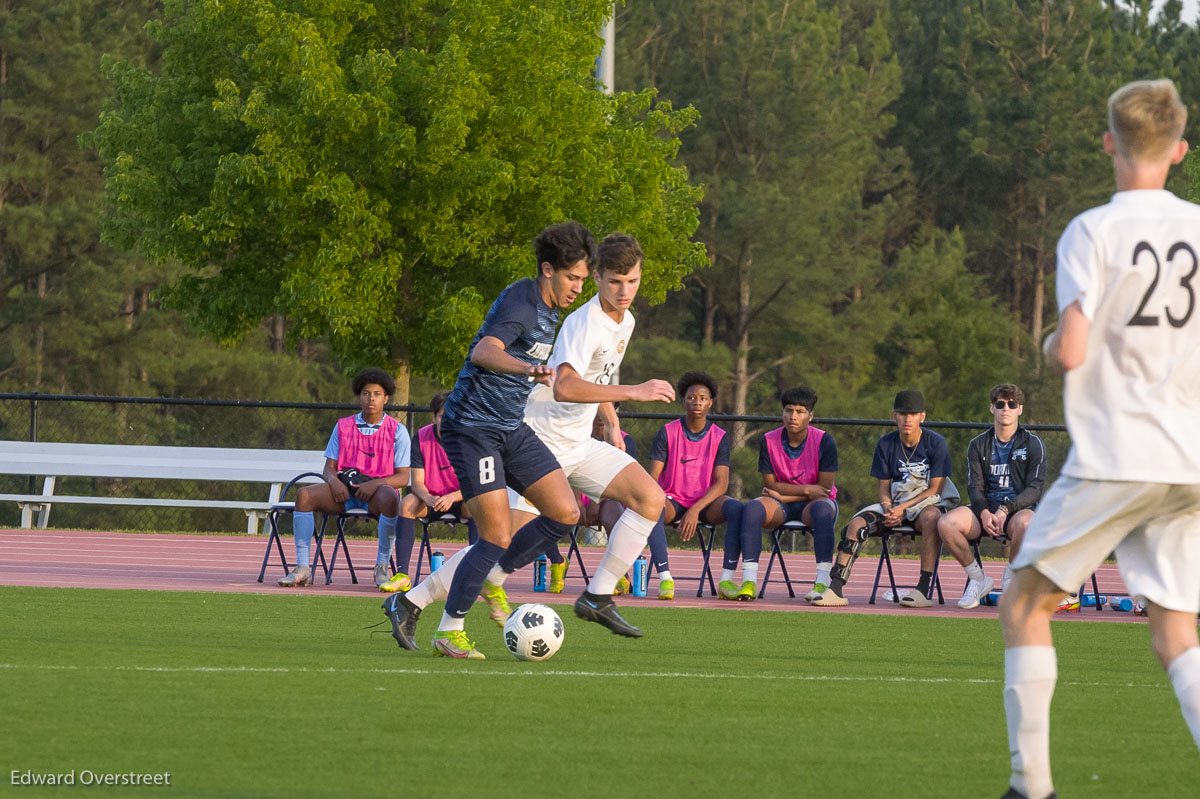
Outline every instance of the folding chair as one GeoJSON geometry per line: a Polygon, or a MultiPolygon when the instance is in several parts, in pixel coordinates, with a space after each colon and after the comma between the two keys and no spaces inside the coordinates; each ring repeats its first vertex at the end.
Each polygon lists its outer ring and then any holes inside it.
{"type": "MultiPolygon", "coordinates": [[[[698,522],[696,530],[696,538],[700,546],[703,562],[699,577],[676,576],[675,580],[685,580],[698,579],[696,598],[702,597],[704,584],[706,579],[710,588],[710,596],[716,596],[716,589],[710,564],[711,551],[715,540],[715,533],[716,525],[705,522],[698,522]]],[[[652,562],[648,564],[647,578],[656,570],[652,562]]],[[[677,520],[668,525],[678,530],[677,520]]]]}
{"type": "MultiPolygon", "coordinates": [[[[340,546],[344,554],[346,565],[351,577],[353,585],[358,583],[355,571],[351,561],[344,533],[346,522],[352,519],[378,519],[375,515],[364,509],[348,509],[337,514],[336,520],[337,534],[328,567],[325,571],[325,585],[331,584],[337,558],[338,548],[340,546]]],[[[329,518],[328,513],[323,519],[315,538],[317,557],[324,563],[324,558],[322,550],[325,529],[329,518]]]]}
{"type": "MultiPolygon", "coordinates": [[[[1096,574],[1094,571],[1090,579],[1095,610],[1098,612],[1103,612],[1103,605],[1099,600],[1100,596],[1096,574]]],[[[980,543],[983,539],[982,534],[980,537],[970,542],[973,555],[976,562],[982,569],[982,562],[980,550],[980,543]]],[[[1078,593],[1081,598],[1086,594],[1087,580],[1081,585],[1078,593]]],[[[996,539],[1008,542],[1010,539],[1006,534],[996,539]]]]}
{"type": "MultiPolygon", "coordinates": [[[[298,475],[288,482],[279,494],[280,500],[272,504],[268,512],[268,522],[269,534],[262,564],[257,582],[262,583],[271,553],[273,544],[277,550],[285,575],[291,572],[281,541],[278,525],[278,518],[281,513],[294,513],[295,501],[283,501],[289,490],[299,482],[310,477],[323,480],[323,475],[313,472],[307,472],[298,475]]],[[[315,570],[317,560],[321,562],[323,570],[325,566],[323,555],[318,549],[317,557],[310,565],[310,569],[315,570]]],[[[322,530],[325,525],[322,521],[322,530]]]]}
{"type": "MultiPolygon", "coordinates": [[[[768,564],[758,596],[760,599],[764,596],[768,584],[771,580],[771,573],[777,558],[783,576],[781,580],[777,579],[774,581],[786,584],[790,598],[795,598],[795,592],[783,556],[781,541],[783,535],[790,532],[793,536],[792,542],[794,550],[794,536],[796,532],[811,534],[812,530],[801,521],[788,521],[771,531],[772,549],[768,564]]],[[[814,582],[797,580],[795,582],[811,584],[814,582]]]]}
{"type": "Polygon", "coordinates": [[[570,535],[571,543],[565,561],[569,567],[573,555],[579,567],[582,578],[586,587],[590,579],[582,558],[581,551],[578,541],[578,535],[580,531],[585,525],[579,524],[573,526],[570,535]]]}
{"type": "MultiPolygon", "coordinates": [[[[904,585],[898,586],[895,582],[894,573],[892,567],[888,543],[891,536],[896,534],[907,535],[914,538],[921,534],[912,527],[907,525],[902,525],[892,528],[886,528],[883,534],[879,536],[881,543],[881,553],[871,594],[868,604],[875,604],[877,591],[880,583],[882,571],[886,564],[894,604],[898,604],[900,599],[899,594],[899,588],[915,588],[915,585],[904,585]]],[[[938,574],[938,568],[940,564],[941,552],[940,547],[938,557],[935,562],[929,590],[926,594],[927,598],[932,599],[932,593],[936,591],[938,599],[938,604],[945,604],[938,574]]]]}
{"type": "MultiPolygon", "coordinates": [[[[435,519],[435,512],[431,510],[424,517],[417,520],[422,525],[422,533],[418,553],[415,575],[411,581],[414,586],[421,581],[421,565],[423,557],[432,572],[432,548],[430,544],[428,531],[431,524],[438,523],[443,523],[453,527],[459,524],[465,524],[465,520],[448,512],[437,514],[435,519]]],[[[392,561],[391,566],[394,574],[397,565],[392,561]]]]}

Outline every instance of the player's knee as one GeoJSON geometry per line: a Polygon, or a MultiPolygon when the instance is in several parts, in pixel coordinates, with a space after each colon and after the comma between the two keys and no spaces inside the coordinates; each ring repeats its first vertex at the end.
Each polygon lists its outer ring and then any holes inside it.
{"type": "Polygon", "coordinates": [[[425,503],[418,497],[414,494],[408,494],[402,500],[400,504],[400,515],[405,518],[410,519],[420,518],[425,510],[425,503]]]}
{"type": "Polygon", "coordinates": [[[382,485],[376,492],[378,507],[379,512],[389,517],[398,515],[400,506],[400,500],[398,491],[393,487],[389,485],[382,485]]]}
{"type": "Polygon", "coordinates": [[[318,486],[307,486],[298,490],[295,506],[295,512],[311,512],[315,509],[316,503],[316,494],[318,486]]]}
{"type": "Polygon", "coordinates": [[[663,510],[666,503],[665,495],[661,488],[654,481],[646,481],[640,484],[627,505],[644,518],[657,520],[663,510]]]}

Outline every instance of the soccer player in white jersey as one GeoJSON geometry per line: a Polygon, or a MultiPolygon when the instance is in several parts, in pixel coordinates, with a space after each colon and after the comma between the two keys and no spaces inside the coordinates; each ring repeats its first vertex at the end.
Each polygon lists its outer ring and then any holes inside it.
{"type": "MultiPolygon", "coordinates": [[[[643,633],[620,617],[612,598],[617,584],[643,549],[666,504],[664,492],[654,479],[626,452],[613,403],[626,400],[671,402],[676,394],[669,381],[653,380],[625,387],[614,383],[634,328],[634,316],[628,311],[640,285],[643,253],[635,238],[618,233],[607,236],[598,247],[597,266],[593,273],[598,293],[585,305],[569,314],[560,329],[548,365],[556,371],[553,386],[535,386],[526,402],[525,421],[557,458],[574,490],[595,499],[612,498],[626,506],[610,532],[607,550],[589,585],[573,606],[580,619],[599,622],[615,633],[638,638],[643,633]],[[605,423],[606,442],[592,438],[593,420],[598,410],[605,423]]],[[[540,533],[534,528],[516,536],[488,577],[488,585],[502,585],[509,574],[530,563],[548,548],[550,531],[540,533]]],[[[509,492],[515,523],[526,524],[538,511],[516,492],[509,492]]]]}
{"type": "Polygon", "coordinates": [[[1060,321],[1044,347],[1049,360],[1065,370],[1064,405],[1072,446],[1061,475],[1046,494],[1014,564],[1013,584],[1000,601],[1006,651],[1004,697],[1012,766],[1008,798],[1042,799],[1054,796],[1049,757],[1049,708],[1058,672],[1049,623],[1060,601],[1115,550],[1126,587],[1147,599],[1152,648],[1169,677],[1192,735],[1200,747],[1200,644],[1196,629],[1200,600],[1200,315],[1197,308],[1200,260],[1200,208],[1163,190],[1170,166],[1184,159],[1186,110],[1170,80],[1128,83],[1110,97],[1103,150],[1113,158],[1117,191],[1109,202],[1075,217],[1058,242],[1056,279],[1060,321]]]}

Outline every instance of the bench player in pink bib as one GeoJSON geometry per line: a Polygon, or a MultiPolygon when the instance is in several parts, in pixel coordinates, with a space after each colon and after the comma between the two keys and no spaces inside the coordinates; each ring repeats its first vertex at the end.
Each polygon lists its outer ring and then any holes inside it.
{"type": "Polygon", "coordinates": [[[787,390],[781,397],[783,426],[765,434],[760,444],[759,469],[765,483],[761,496],[746,503],[739,537],[726,532],[723,571],[718,593],[721,598],[751,601],[757,597],[757,567],[762,547],[763,529],[773,529],[789,521],[801,521],[812,530],[817,566],[814,588],[804,598],[810,602],[827,588],[835,544],[834,526],[837,514],[835,476],[838,466],[837,446],[831,434],[810,425],[818,396],[812,388],[803,386],[787,390]],[[743,577],[740,587],[732,580],[739,554],[743,564],[743,577]]]}
{"type": "MultiPolygon", "coordinates": [[[[440,441],[440,428],[443,407],[450,392],[440,392],[429,401],[433,422],[418,431],[411,464],[411,491],[402,500],[396,528],[395,554],[396,574],[380,583],[377,576],[377,584],[382,592],[407,591],[412,586],[408,575],[415,538],[415,521],[431,515],[435,518],[447,513],[466,523],[469,544],[473,544],[478,536],[476,525],[463,505],[462,493],[447,454],[440,441]]],[[[376,568],[378,572],[381,563],[386,568],[387,550],[381,546],[376,568]]]]}
{"type": "Polygon", "coordinates": [[[690,541],[700,523],[718,524],[728,522],[729,528],[740,529],[743,503],[727,496],[731,446],[730,438],[723,429],[707,419],[717,394],[717,382],[703,371],[686,372],[677,383],[676,390],[685,407],[685,416],[664,425],[655,437],[651,452],[650,473],[663,489],[667,500],[663,513],[649,537],[652,563],[659,575],[659,600],[674,599],[674,580],[670,574],[665,524],[676,523],[683,541],[690,541]]]}
{"type": "Polygon", "coordinates": [[[293,529],[296,553],[296,566],[288,575],[278,581],[279,585],[287,587],[310,585],[312,581],[310,554],[316,512],[332,514],[348,509],[365,509],[378,518],[378,530],[385,563],[395,531],[400,502],[398,493],[409,481],[410,439],[406,429],[383,411],[395,388],[393,378],[381,369],[371,368],[359,373],[354,379],[352,387],[359,400],[361,412],[338,420],[325,451],[324,482],[302,488],[298,491],[293,518],[293,529]],[[357,470],[353,494],[339,476],[339,472],[348,469],[357,470]]]}

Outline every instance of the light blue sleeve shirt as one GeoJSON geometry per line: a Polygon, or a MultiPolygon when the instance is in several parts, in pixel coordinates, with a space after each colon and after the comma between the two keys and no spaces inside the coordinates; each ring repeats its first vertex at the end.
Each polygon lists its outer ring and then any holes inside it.
{"type": "MultiPolygon", "coordinates": [[[[394,453],[394,469],[405,468],[410,466],[411,452],[411,438],[406,428],[402,425],[397,425],[394,453]]],[[[336,461],[339,455],[340,449],[337,426],[335,424],[324,453],[325,457],[336,461]]],[[[366,425],[360,412],[355,417],[356,424],[363,435],[370,436],[376,433],[379,428],[366,425]]]]}

